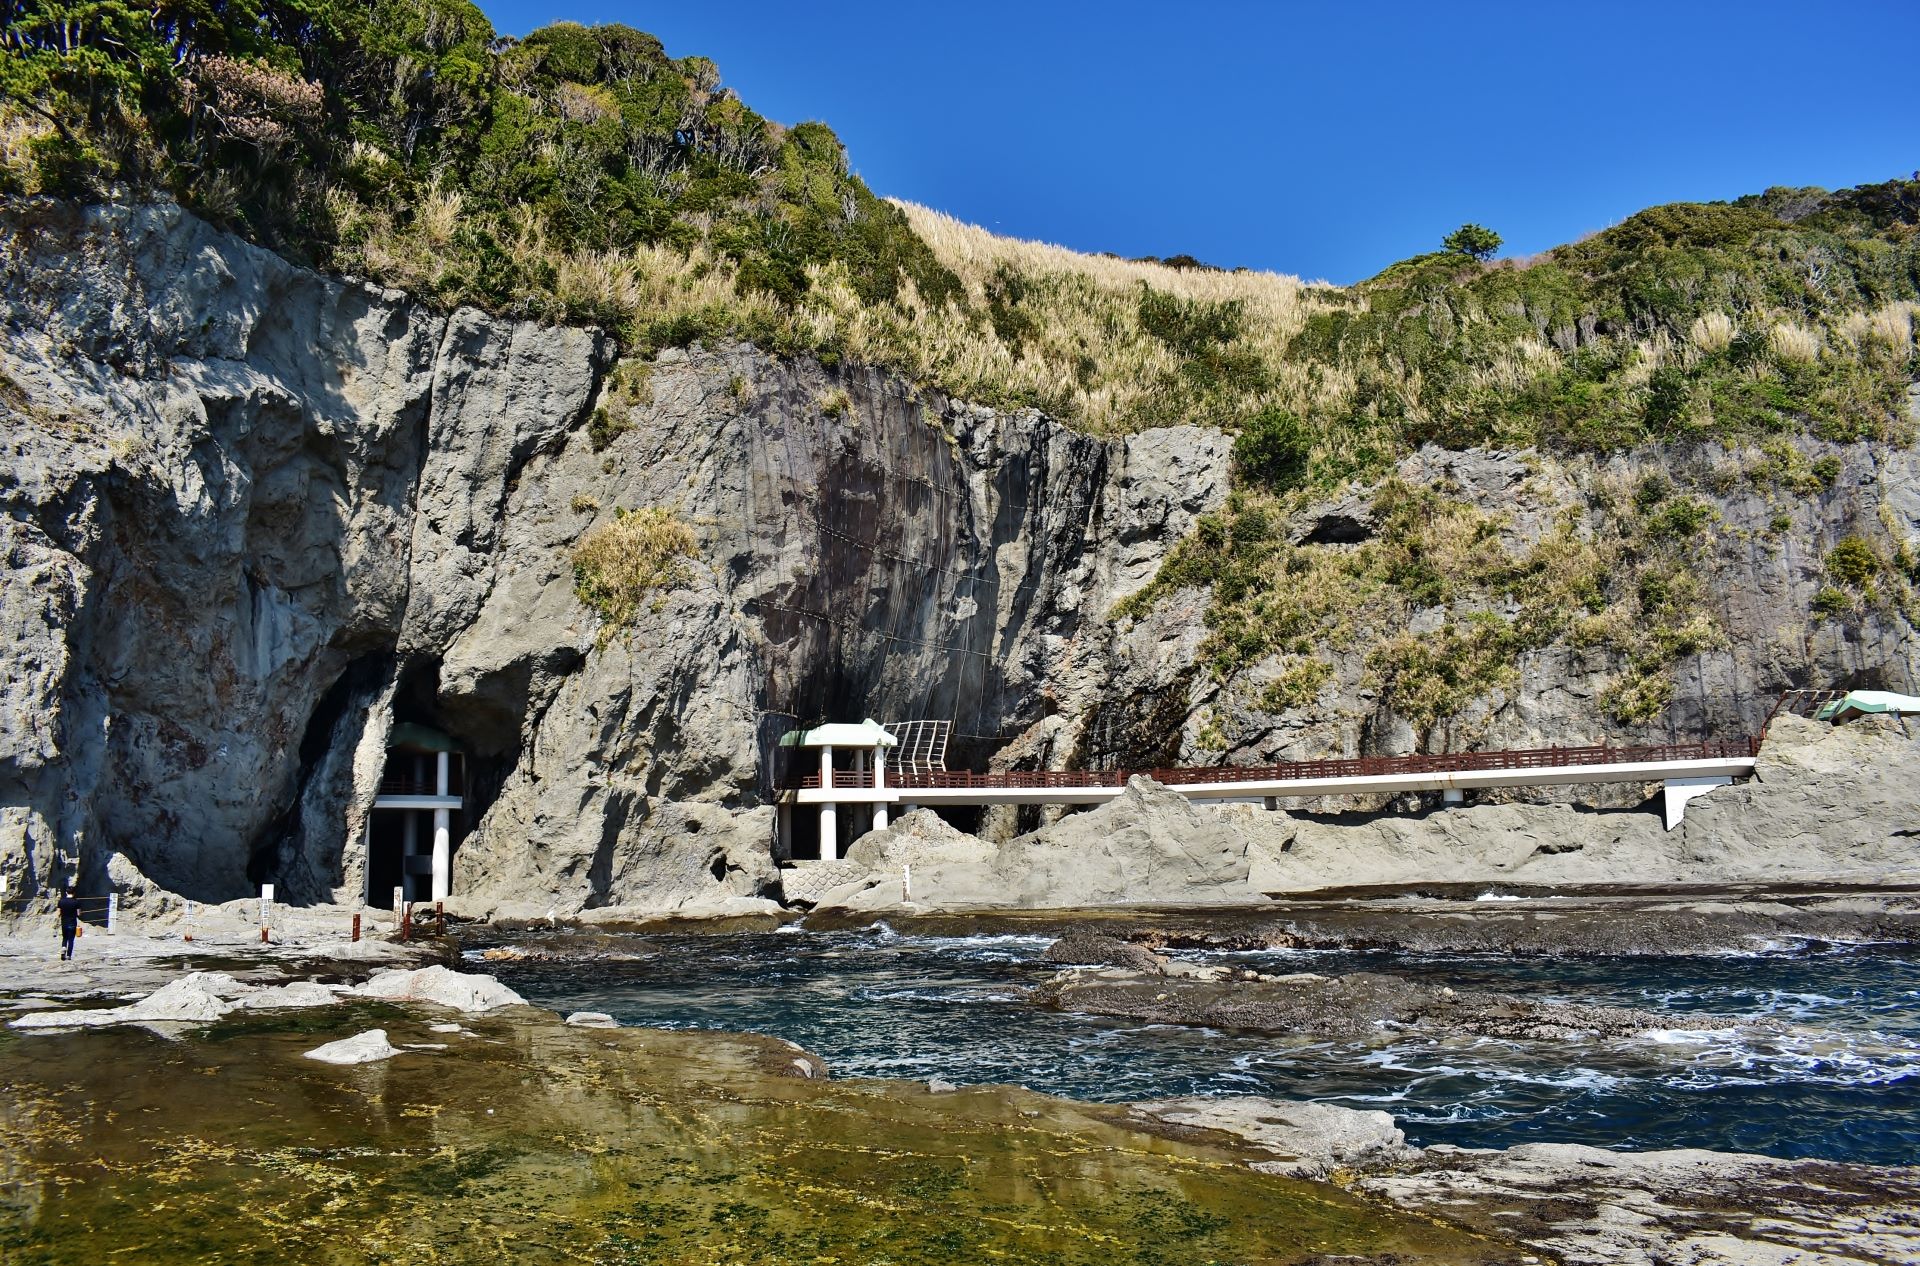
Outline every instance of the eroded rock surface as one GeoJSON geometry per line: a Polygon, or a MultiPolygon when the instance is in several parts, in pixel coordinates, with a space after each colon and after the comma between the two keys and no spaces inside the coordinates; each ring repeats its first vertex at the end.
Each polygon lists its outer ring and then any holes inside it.
{"type": "MultiPolygon", "coordinates": [[[[1073,432],[1032,411],[998,412],[923,394],[880,372],[774,359],[743,346],[667,353],[608,378],[614,350],[601,334],[429,309],[401,295],[303,271],[168,206],[77,207],[47,201],[10,203],[0,223],[1,544],[9,570],[0,621],[11,671],[0,685],[0,873],[35,900],[77,864],[83,892],[118,892],[129,915],[173,892],[218,903],[274,881],[283,901],[358,900],[365,884],[359,846],[392,716],[450,732],[467,753],[469,834],[455,852],[454,892],[465,910],[542,914],[622,905],[657,916],[741,913],[740,902],[777,895],[769,787],[774,738],[793,723],[854,705],[890,717],[949,716],[971,735],[1022,734],[1061,709],[1084,714],[1120,679],[1139,691],[1184,691],[1190,619],[1117,632],[1105,616],[1225,494],[1228,440],[1189,426],[1109,442],[1073,432]],[[588,530],[635,506],[664,506],[694,529],[699,551],[686,583],[616,632],[576,599],[570,550],[588,530]]],[[[1007,759],[1065,759],[1066,738],[1041,725],[1007,759]]]]}
{"type": "Polygon", "coordinates": [[[1350,1186],[1406,1208],[1425,1210],[1489,1234],[1515,1237],[1575,1266],[1757,1266],[1761,1264],[1816,1263],[1826,1266],[1875,1266],[1920,1260],[1920,1169],[1802,1161],[1702,1151],[1620,1152],[1573,1144],[1528,1144],[1497,1152],[1431,1146],[1405,1167],[1360,1175],[1350,1186]]]}
{"type": "Polygon", "coordinates": [[[1238,1097],[1181,1099],[1135,1104],[1136,1115],[1166,1127],[1222,1131],[1275,1156],[1250,1162],[1259,1171],[1334,1178],[1340,1185],[1500,1240],[1525,1244],[1553,1260],[1583,1266],[1767,1266],[1814,1262],[1827,1266],[1884,1266],[1920,1256],[1920,1169],[1799,1161],[1697,1150],[1615,1151],[1573,1144],[1526,1144],[1503,1150],[1409,1147],[1388,1114],[1321,1104],[1238,1097]]]}

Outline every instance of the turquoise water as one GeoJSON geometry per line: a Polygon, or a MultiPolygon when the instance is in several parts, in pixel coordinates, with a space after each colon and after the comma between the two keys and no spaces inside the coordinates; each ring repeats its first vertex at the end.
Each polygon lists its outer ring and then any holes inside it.
{"type": "Polygon", "coordinates": [[[1021,991],[1055,970],[1040,960],[1050,938],[1021,936],[931,937],[897,935],[883,927],[857,932],[594,939],[592,956],[572,956],[567,933],[529,936],[510,942],[559,957],[487,962],[486,967],[536,1003],[560,1010],[604,1010],[627,1024],[759,1031],[785,1037],[822,1054],[838,1075],[1016,1083],[1066,1097],[1115,1102],[1184,1094],[1259,1094],[1389,1110],[1415,1143],[1492,1147],[1548,1140],[1640,1149],[1686,1146],[1889,1164],[1920,1164],[1920,953],[1910,947],[1868,946],[1750,956],[1557,960],[1300,951],[1181,954],[1197,961],[1231,961],[1271,971],[1385,971],[1465,988],[1651,1009],[1673,1017],[1670,1030],[1624,1041],[1517,1042],[1382,1035],[1369,1041],[1332,1041],[1137,1024],[1049,1012],[1021,1001],[1021,991]],[[1702,1014],[1769,1022],[1780,1031],[1709,1031],[1689,1027],[1702,1014]]]}

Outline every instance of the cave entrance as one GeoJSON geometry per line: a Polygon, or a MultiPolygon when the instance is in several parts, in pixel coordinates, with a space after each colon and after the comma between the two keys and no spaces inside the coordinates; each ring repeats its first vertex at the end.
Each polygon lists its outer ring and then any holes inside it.
{"type": "Polygon", "coordinates": [[[377,908],[391,908],[396,897],[402,902],[443,900],[450,894],[453,858],[466,829],[464,790],[466,759],[459,745],[448,735],[420,723],[404,722],[392,726],[381,782],[366,828],[367,846],[365,904],[377,908]]]}

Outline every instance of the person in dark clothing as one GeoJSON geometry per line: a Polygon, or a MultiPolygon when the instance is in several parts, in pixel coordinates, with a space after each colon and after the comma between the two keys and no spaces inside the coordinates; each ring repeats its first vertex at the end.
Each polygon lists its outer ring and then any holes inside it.
{"type": "Polygon", "coordinates": [[[59,914],[63,947],[62,960],[70,960],[73,956],[75,940],[78,932],[80,902],[74,895],[72,889],[69,887],[64,890],[57,907],[59,914]]]}

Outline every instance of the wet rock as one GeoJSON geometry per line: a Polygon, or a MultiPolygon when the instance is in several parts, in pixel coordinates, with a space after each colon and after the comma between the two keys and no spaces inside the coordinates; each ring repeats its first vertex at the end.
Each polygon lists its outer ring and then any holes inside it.
{"type": "Polygon", "coordinates": [[[527,1005],[524,998],[491,976],[455,972],[443,966],[436,965],[414,970],[390,970],[378,973],[365,983],[349,991],[353,996],[394,1001],[429,1002],[466,1012],[485,1012],[501,1007],[527,1005]]]}
{"type": "Polygon", "coordinates": [[[34,1012],[11,1021],[11,1028],[71,1028],[159,1022],[204,1023],[220,1019],[236,1006],[224,996],[238,993],[244,987],[222,973],[195,973],[167,984],[141,1000],[118,1008],[34,1012]]]}
{"type": "MultiPolygon", "coordinates": [[[[1386,1029],[1519,1040],[1557,1040],[1578,1034],[1602,1038],[1628,1036],[1673,1028],[1672,1017],[1626,1008],[1535,1002],[1512,997],[1434,986],[1380,973],[1229,982],[1201,975],[1185,978],[1108,968],[1097,972],[1070,968],[1038,986],[1031,997],[1040,1004],[1078,1013],[1119,1017],[1140,1022],[1180,1024],[1275,1033],[1355,1037],[1377,1036],[1386,1029]]],[[[1689,1016],[1688,1028],[1732,1028],[1731,1020],[1689,1016]]]]}
{"type": "Polygon", "coordinates": [[[565,1016],[565,1023],[571,1026],[593,1028],[611,1029],[620,1027],[618,1021],[604,1012],[578,1011],[565,1016]]]}
{"type": "Polygon", "coordinates": [[[388,1041],[386,1030],[372,1029],[348,1038],[325,1044],[303,1053],[305,1058],[338,1065],[351,1065],[382,1061],[402,1053],[388,1041]]]}
{"type": "Polygon", "coordinates": [[[1427,1212],[1487,1234],[1521,1240],[1557,1260],[1580,1266],[1653,1266],[1681,1262],[1696,1266],[1751,1266],[1758,1263],[1884,1263],[1920,1261],[1920,1226],[1912,1212],[1920,1203],[1920,1169],[1795,1161],[1693,1150],[1624,1152],[1570,1144],[1528,1144],[1496,1152],[1435,1146],[1391,1170],[1359,1175],[1352,1186],[1404,1208],[1427,1212]]]}
{"type": "Polygon", "coordinates": [[[324,985],[308,981],[295,981],[283,985],[259,988],[242,995],[237,1001],[238,1008],[249,1009],[300,1008],[333,1005],[339,1000],[335,991],[324,985]]]}
{"type": "Polygon", "coordinates": [[[1124,967],[1144,972],[1157,972],[1164,968],[1166,960],[1145,947],[1112,937],[1087,932],[1071,933],[1056,940],[1042,956],[1047,962],[1087,965],[1100,965],[1124,967]]]}
{"type": "Polygon", "coordinates": [[[1170,1124],[1226,1131],[1282,1156],[1279,1160],[1254,1162],[1255,1169],[1298,1177],[1324,1178],[1337,1168],[1375,1167],[1395,1163],[1416,1155],[1388,1112],[1359,1111],[1328,1104],[1238,1096],[1230,1098],[1189,1097],[1133,1104],[1136,1113],[1170,1124]]]}

